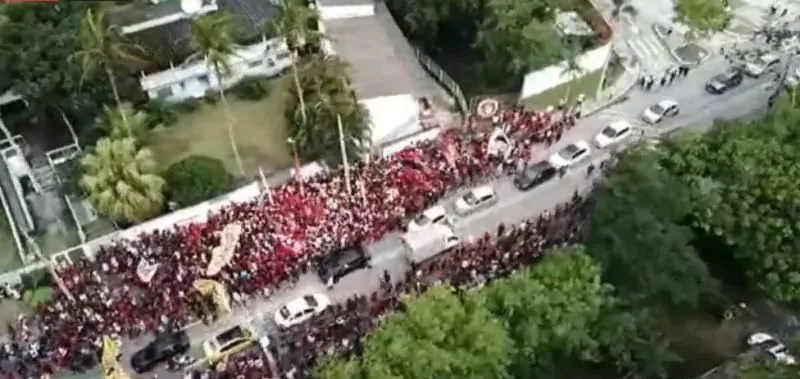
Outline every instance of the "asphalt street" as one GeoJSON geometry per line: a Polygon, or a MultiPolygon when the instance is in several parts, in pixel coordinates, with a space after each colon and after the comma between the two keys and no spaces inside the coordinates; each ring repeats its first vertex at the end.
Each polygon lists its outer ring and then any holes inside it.
{"type": "MultiPolygon", "coordinates": [[[[738,118],[755,113],[764,108],[768,93],[766,89],[772,76],[768,75],[759,80],[746,79],[742,85],[723,95],[710,95],[703,90],[704,81],[727,67],[727,63],[719,57],[713,57],[692,71],[686,78],[679,79],[671,85],[649,91],[634,90],[625,101],[580,120],[577,125],[566,133],[560,142],[551,147],[550,154],[576,140],[590,141],[609,122],[625,119],[651,135],[686,127],[699,130],[705,129],[716,119],[738,118]],[[655,126],[646,125],[639,117],[643,109],[660,100],[669,98],[678,102],[681,110],[680,114],[655,126]]],[[[188,329],[193,344],[198,345],[220,331],[237,324],[249,324],[270,335],[275,330],[271,320],[275,311],[287,301],[309,293],[325,293],[337,303],[357,294],[369,294],[377,288],[383,271],[388,271],[394,279],[399,279],[409,268],[400,239],[401,233],[391,233],[379,242],[366,247],[373,260],[373,268],[359,271],[344,278],[330,291],[315,275],[306,275],[293,287],[280,290],[267,299],[252,300],[245,308],[238,308],[235,313],[210,328],[203,325],[197,325],[188,329]]],[[[502,178],[490,183],[498,194],[499,202],[492,207],[463,218],[456,217],[454,223],[457,234],[464,240],[495,230],[500,223],[513,224],[535,216],[559,203],[566,201],[575,191],[588,188],[590,182],[585,173],[587,162],[570,171],[564,178],[552,181],[529,192],[521,192],[515,189],[509,179],[502,178]]],[[[124,356],[121,361],[126,365],[132,353],[140,348],[153,337],[132,341],[126,341],[123,345],[124,356]]],[[[464,189],[443,200],[442,205],[450,211],[455,200],[468,189],[464,189]]],[[[592,162],[597,163],[608,157],[608,151],[592,151],[592,162]]],[[[158,378],[179,377],[174,373],[160,371],[158,378]]]]}

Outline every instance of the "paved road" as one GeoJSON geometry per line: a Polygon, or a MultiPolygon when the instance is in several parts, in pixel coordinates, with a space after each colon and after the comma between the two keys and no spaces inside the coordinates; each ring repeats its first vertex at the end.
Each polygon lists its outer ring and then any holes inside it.
{"type": "MultiPolygon", "coordinates": [[[[722,58],[711,58],[706,63],[692,71],[687,78],[676,81],[673,85],[647,92],[633,92],[629,100],[590,116],[580,121],[577,126],[566,133],[562,141],[553,146],[551,152],[577,140],[589,140],[609,122],[625,118],[649,133],[658,133],[686,126],[701,130],[718,118],[734,118],[746,116],[763,109],[766,102],[766,82],[747,79],[741,86],[722,96],[709,95],[702,88],[705,80],[727,66],[722,58]],[[663,98],[672,98],[681,104],[681,114],[654,127],[646,126],[638,117],[643,108],[663,98]]],[[[378,243],[367,247],[373,258],[373,268],[353,273],[339,282],[333,290],[328,291],[320,280],[312,275],[306,275],[292,288],[282,289],[266,300],[255,301],[247,307],[247,311],[239,311],[211,329],[201,325],[188,329],[193,343],[199,344],[224,328],[236,324],[250,323],[268,333],[274,330],[270,320],[274,312],[287,301],[307,293],[325,292],[335,301],[342,301],[355,294],[368,294],[377,288],[383,270],[387,270],[395,278],[399,278],[408,268],[399,238],[400,233],[392,233],[378,243]]],[[[571,171],[563,179],[551,182],[532,191],[523,193],[516,190],[506,178],[492,183],[501,201],[496,206],[465,218],[455,218],[455,231],[464,239],[494,230],[500,222],[510,224],[524,220],[567,200],[574,191],[588,187],[584,165],[571,171]]],[[[147,340],[125,342],[123,348],[125,355],[123,361],[128,361],[131,352],[141,347],[147,340]]],[[[596,163],[607,158],[608,152],[594,150],[592,160],[596,163]]],[[[441,201],[446,208],[451,209],[454,199],[465,191],[461,192],[441,201]]],[[[174,374],[160,373],[159,378],[174,377],[174,374]]]]}

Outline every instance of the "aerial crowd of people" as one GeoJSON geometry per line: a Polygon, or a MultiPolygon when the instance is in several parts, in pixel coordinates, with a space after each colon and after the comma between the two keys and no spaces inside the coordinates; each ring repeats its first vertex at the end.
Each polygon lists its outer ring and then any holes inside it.
{"type": "MultiPolygon", "coordinates": [[[[80,371],[96,365],[104,334],[121,338],[135,338],[151,332],[168,323],[182,325],[196,320],[194,281],[203,278],[210,259],[210,250],[220,244],[220,232],[227,224],[238,223],[242,229],[233,258],[214,279],[226,285],[234,299],[268,295],[313,267],[318,257],[332,250],[378,240],[388,232],[399,228],[410,218],[453,190],[486,181],[499,173],[498,166],[504,158],[487,153],[491,131],[468,125],[464,128],[447,130],[436,139],[410,147],[390,156],[352,164],[349,186],[340,171],[327,172],[310,178],[297,178],[282,186],[264,191],[260,197],[244,203],[235,203],[209,216],[206,222],[177,225],[169,230],[157,230],[139,235],[136,239],[119,241],[101,248],[93,261],[86,259],[54,268],[67,293],[58,290],[52,302],[40,306],[34,315],[21,315],[17,323],[10,325],[7,341],[0,349],[0,374],[10,378],[37,377],[66,367],[80,371]],[[143,261],[155,268],[155,273],[145,281],[136,270],[143,261]]],[[[526,160],[532,144],[553,143],[574,121],[574,114],[553,119],[553,112],[532,112],[510,107],[487,124],[507,129],[515,159],[526,160]]],[[[446,256],[480,258],[473,271],[482,273],[491,266],[497,251],[484,241],[484,245],[471,245],[446,256]]],[[[230,366],[257,373],[263,364],[247,360],[230,366]]],[[[439,261],[440,269],[453,275],[446,257],[439,261]]],[[[301,372],[307,367],[298,362],[294,371],[301,372]]],[[[338,328],[329,328],[324,332],[331,333],[338,328]]]]}

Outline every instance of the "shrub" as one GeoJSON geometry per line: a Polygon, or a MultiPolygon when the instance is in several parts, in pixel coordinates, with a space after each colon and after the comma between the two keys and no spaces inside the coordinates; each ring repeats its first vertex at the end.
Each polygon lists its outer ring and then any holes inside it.
{"type": "Polygon", "coordinates": [[[154,100],[144,104],[142,110],[148,114],[148,118],[147,125],[148,129],[152,129],[159,125],[170,126],[177,122],[179,115],[178,109],[175,106],[159,100],[154,100]]]}
{"type": "Polygon", "coordinates": [[[220,160],[204,156],[190,156],[170,166],[165,173],[164,177],[167,182],[170,200],[184,207],[196,204],[219,195],[230,189],[234,180],[232,175],[225,169],[224,165],[220,160]]]}
{"type": "Polygon", "coordinates": [[[260,77],[247,79],[240,82],[230,90],[234,95],[240,99],[253,101],[263,99],[269,92],[269,85],[270,83],[268,78],[260,77]]]}
{"type": "Polygon", "coordinates": [[[209,104],[213,105],[217,103],[220,99],[220,97],[219,92],[215,90],[210,89],[208,90],[207,90],[203,98],[203,100],[209,104]]]}
{"type": "Polygon", "coordinates": [[[188,113],[194,112],[196,110],[202,105],[200,100],[193,98],[189,98],[175,105],[177,110],[181,112],[188,113]]]}
{"type": "Polygon", "coordinates": [[[40,269],[34,269],[24,273],[20,274],[22,283],[23,291],[34,290],[38,289],[40,287],[48,287],[53,285],[54,283],[53,279],[48,269],[44,268],[40,269]]]}
{"type": "Polygon", "coordinates": [[[32,308],[36,308],[40,305],[49,303],[52,299],[54,295],[55,291],[53,287],[45,286],[34,289],[25,290],[22,295],[23,297],[23,302],[27,304],[32,308]]]}

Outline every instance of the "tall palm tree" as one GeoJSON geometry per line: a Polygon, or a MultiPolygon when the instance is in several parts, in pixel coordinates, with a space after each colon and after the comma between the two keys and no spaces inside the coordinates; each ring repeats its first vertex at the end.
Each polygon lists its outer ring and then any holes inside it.
{"type": "Polygon", "coordinates": [[[229,141],[241,176],[246,175],[235,137],[233,116],[230,110],[225,94],[225,78],[231,73],[230,57],[234,55],[236,45],[234,39],[232,18],[226,13],[213,13],[204,15],[194,19],[191,25],[191,31],[190,38],[193,49],[200,55],[204,57],[209,70],[213,72],[217,80],[217,87],[226,117],[229,141]]]}
{"type": "Polygon", "coordinates": [[[581,53],[579,45],[571,42],[565,49],[563,55],[564,68],[563,69],[563,74],[567,76],[568,81],[566,91],[564,98],[569,101],[571,94],[572,87],[574,79],[584,71],[584,70],[580,64],[579,60],[581,53]]]}
{"type": "Polygon", "coordinates": [[[294,54],[294,58],[292,62],[292,69],[295,87],[300,105],[300,111],[305,123],[308,122],[308,117],[305,100],[300,86],[296,60],[300,57],[302,51],[307,50],[306,46],[320,43],[323,37],[319,31],[310,28],[310,25],[319,21],[319,14],[316,9],[312,9],[299,0],[279,0],[279,13],[266,24],[267,33],[272,36],[284,38],[289,49],[294,54]]]}
{"type": "Polygon", "coordinates": [[[131,137],[140,140],[147,131],[149,116],[145,112],[136,110],[128,103],[124,103],[117,107],[111,107],[105,106],[99,124],[109,138],[116,139],[121,139],[131,137]]]}
{"type": "MultiPolygon", "coordinates": [[[[115,78],[115,70],[137,64],[145,63],[145,51],[139,46],[124,40],[118,30],[107,23],[105,13],[88,8],[81,22],[78,34],[81,50],[70,56],[70,60],[76,60],[81,67],[84,76],[90,75],[99,69],[104,71],[110,83],[115,101],[119,107],[122,103],[115,78]]],[[[124,123],[128,120],[123,118],[124,123]]]]}
{"type": "Polygon", "coordinates": [[[162,211],[165,199],[164,192],[166,184],[163,178],[156,174],[157,166],[151,150],[138,148],[136,139],[128,137],[120,139],[103,138],[98,141],[92,152],[87,153],[81,160],[83,174],[80,180],[80,184],[88,195],[88,199],[95,208],[117,221],[129,223],[141,222],[157,215],[162,211]]]}

